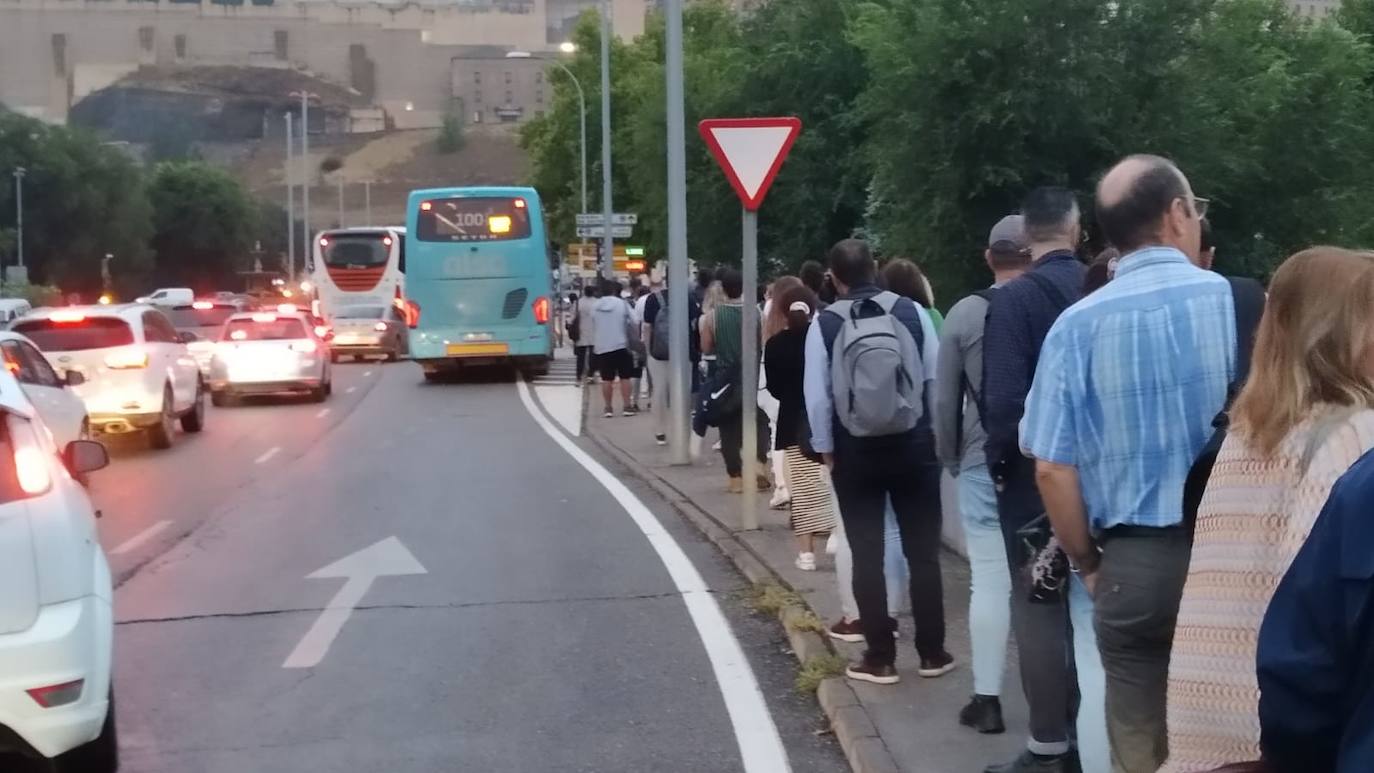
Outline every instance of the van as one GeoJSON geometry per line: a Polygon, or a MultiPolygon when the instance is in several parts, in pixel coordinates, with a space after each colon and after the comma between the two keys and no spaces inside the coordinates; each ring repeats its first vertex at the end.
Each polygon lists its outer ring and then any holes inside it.
{"type": "Polygon", "coordinates": [[[170,306],[191,305],[194,300],[194,291],[189,288],[159,288],[150,295],[138,298],[136,302],[152,304],[159,306],[170,306]]]}
{"type": "Polygon", "coordinates": [[[31,310],[31,305],[28,300],[13,298],[0,298],[0,325],[7,325],[11,322],[27,313],[31,310]]]}

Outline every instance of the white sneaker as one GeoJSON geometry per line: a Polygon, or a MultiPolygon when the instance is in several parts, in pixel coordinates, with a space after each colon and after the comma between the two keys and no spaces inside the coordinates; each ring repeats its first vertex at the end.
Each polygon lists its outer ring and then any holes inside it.
{"type": "Polygon", "coordinates": [[[719,439],[713,444],[712,449],[714,451],[720,451],[722,447],[722,443],[719,439]]]}
{"type": "Polygon", "coordinates": [[[781,510],[787,507],[790,503],[790,496],[783,487],[774,490],[773,495],[769,503],[770,508],[776,510],[781,510]]]}
{"type": "Polygon", "coordinates": [[[816,561],[814,553],[810,552],[804,552],[799,554],[795,562],[795,566],[802,571],[816,571],[816,561]]]}
{"type": "Polygon", "coordinates": [[[613,410],[606,410],[603,414],[603,418],[614,418],[615,414],[614,414],[613,410]]]}

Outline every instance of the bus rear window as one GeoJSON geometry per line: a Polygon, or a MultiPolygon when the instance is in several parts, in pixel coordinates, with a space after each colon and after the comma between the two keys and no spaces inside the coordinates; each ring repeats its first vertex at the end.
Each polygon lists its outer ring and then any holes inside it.
{"type": "Polygon", "coordinates": [[[375,268],[385,266],[388,261],[391,248],[391,237],[383,233],[375,234],[348,234],[326,235],[321,238],[321,252],[326,265],[333,268],[375,268]]]}
{"type": "Polygon", "coordinates": [[[30,338],[43,352],[79,351],[117,347],[134,344],[134,334],[129,325],[121,319],[106,317],[89,317],[69,322],[46,319],[23,320],[14,324],[11,329],[30,338]]]}
{"type": "Polygon", "coordinates": [[[420,241],[437,242],[470,242],[515,240],[527,238],[531,235],[529,211],[524,199],[509,197],[459,197],[424,201],[418,213],[417,237],[420,241]]]}

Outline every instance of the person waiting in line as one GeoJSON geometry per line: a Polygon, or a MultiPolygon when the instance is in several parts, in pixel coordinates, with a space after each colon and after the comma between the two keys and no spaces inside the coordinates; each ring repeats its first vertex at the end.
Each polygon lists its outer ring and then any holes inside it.
{"type": "Polygon", "coordinates": [[[1115,278],[1061,316],[1046,339],[1021,426],[1021,448],[1036,459],[1036,478],[1055,534],[1077,576],[1095,592],[1095,627],[1106,678],[1106,708],[1113,768],[1121,773],[1155,773],[1167,757],[1166,697],[1171,644],[1189,561],[1190,535],[1184,525],[1184,492],[1188,471],[1213,434],[1213,419],[1221,412],[1238,369],[1235,307],[1231,282],[1196,265],[1206,200],[1195,196],[1184,174],[1166,158],[1131,155],[1111,169],[1098,184],[1095,211],[1105,239],[1123,252],[1115,278]]]}
{"type": "Polygon", "coordinates": [[[579,381],[585,376],[587,384],[593,383],[595,367],[593,360],[593,353],[596,335],[594,311],[599,294],[598,280],[593,280],[585,286],[582,298],[578,301],[575,311],[577,331],[576,342],[574,349],[576,360],[576,371],[579,381]]]}
{"type": "Polygon", "coordinates": [[[633,357],[634,365],[631,380],[631,406],[635,412],[639,412],[641,392],[645,374],[645,360],[647,359],[646,342],[640,334],[644,301],[650,291],[641,281],[633,292],[635,297],[626,300],[630,307],[633,334],[629,338],[629,348],[633,357]]]}
{"type": "Polygon", "coordinates": [[[895,258],[885,264],[881,273],[881,285],[890,290],[917,303],[926,313],[929,318],[936,335],[940,334],[944,319],[934,305],[934,292],[929,280],[914,261],[904,258],[895,258]]]}
{"type": "Polygon", "coordinates": [[[813,447],[829,466],[854,558],[854,589],[867,648],[863,658],[846,669],[848,677],[877,684],[896,684],[895,621],[889,617],[883,562],[883,516],[889,500],[895,512],[911,574],[911,592],[920,677],[938,677],[955,668],[954,658],[945,650],[945,623],[939,558],[941,527],[938,466],[924,462],[928,453],[933,460],[933,443],[925,401],[928,377],[935,365],[921,360],[925,345],[924,316],[914,302],[876,287],[876,266],[867,243],[849,238],[834,245],[829,256],[831,274],[842,299],[815,316],[806,340],[804,389],[813,447]],[[851,342],[847,327],[857,330],[890,330],[881,340],[851,342]],[[876,383],[894,384],[896,389],[869,388],[876,383]]]}
{"type": "Polygon", "coordinates": [[[1103,287],[1114,275],[1116,265],[1119,261],[1119,251],[1111,247],[1107,247],[1098,253],[1090,265],[1085,275],[1083,294],[1088,295],[1103,287]]]}
{"type": "MultiPolygon", "coordinates": [[[[645,297],[643,314],[640,318],[642,327],[641,334],[647,348],[646,365],[649,371],[653,391],[650,401],[650,411],[656,445],[667,445],[667,412],[671,399],[669,354],[671,333],[668,289],[663,281],[658,281],[654,291],[645,297]]],[[[700,344],[697,324],[702,313],[692,294],[688,292],[688,352],[690,367],[689,391],[695,394],[700,377],[697,365],[700,358],[700,344]]]]}
{"type": "Polygon", "coordinates": [[[631,305],[620,296],[620,286],[616,281],[604,280],[601,296],[594,307],[594,356],[600,376],[605,418],[614,417],[613,394],[617,380],[622,398],[622,416],[634,416],[637,412],[632,402],[631,383],[634,372],[633,354],[630,349],[631,336],[638,338],[631,305]]]}
{"type": "Polygon", "coordinates": [[[991,287],[963,298],[951,308],[940,337],[934,404],[934,429],[939,462],[957,479],[958,501],[971,573],[969,616],[974,694],[958,716],[961,724],[985,733],[1001,733],[1005,728],[1000,699],[1011,622],[1010,611],[1011,580],[1004,538],[998,515],[996,493],[984,449],[986,436],[978,409],[983,383],[983,333],[990,298],[1003,286],[1022,274],[1029,267],[1031,256],[1020,215],[1008,215],[992,227],[983,259],[995,278],[991,287]]]}
{"type": "Polygon", "coordinates": [[[1199,248],[1197,265],[1206,270],[1213,270],[1216,256],[1216,250],[1211,223],[1204,217],[1201,221],[1200,225],[1199,248]]]}
{"type": "Polygon", "coordinates": [[[798,277],[787,275],[775,278],[769,285],[761,314],[762,324],[763,365],[758,382],[759,388],[759,404],[768,416],[773,435],[769,447],[773,449],[769,455],[774,487],[769,503],[769,508],[780,510],[788,506],[790,495],[785,475],[783,450],[777,444],[779,402],[769,388],[766,343],[789,326],[787,309],[775,302],[781,295],[793,288],[803,286],[798,277]]]}
{"type": "Polygon", "coordinates": [[[1081,296],[1085,269],[1074,253],[1081,241],[1080,211],[1073,191],[1057,187],[1042,187],[1029,192],[1022,204],[1023,225],[1032,263],[1027,270],[991,295],[984,331],[981,417],[986,431],[985,454],[996,491],[997,505],[1012,582],[1012,626],[1019,654],[1021,682],[1029,710],[1029,737],[1025,751],[1011,761],[986,768],[987,773],[1066,773],[1074,769],[1073,728],[1077,727],[1077,762],[1085,773],[1106,773],[1111,765],[1103,714],[1103,678],[1093,624],[1093,602],[1087,587],[1067,572],[1040,572],[1042,566],[1053,566],[1057,555],[1036,480],[1034,462],[1022,453],[1018,428],[1045,341],[1063,312],[1081,296]],[[1081,696],[1075,721],[1075,691],[1081,696]]]}
{"type": "MultiPolygon", "coordinates": [[[[701,346],[704,355],[710,353],[716,357],[716,374],[728,374],[736,388],[740,383],[740,375],[745,367],[758,368],[758,363],[743,363],[743,335],[760,336],[759,327],[747,332],[743,331],[743,276],[737,269],[727,268],[722,273],[721,287],[725,299],[715,306],[711,324],[702,326],[701,346]]],[[[742,477],[743,422],[750,419],[739,413],[720,417],[718,426],[720,437],[720,451],[729,477],[727,490],[732,493],[741,493],[745,484],[742,477]]],[[[766,491],[773,485],[765,471],[768,463],[767,450],[769,434],[767,418],[761,409],[756,409],[754,418],[757,429],[757,448],[749,450],[756,454],[760,467],[755,483],[760,491],[766,491]]]]}
{"type": "Polygon", "coordinates": [[[1262,615],[1338,478],[1374,444],[1374,254],[1320,246],[1294,255],[1277,269],[1257,334],[1250,375],[1231,409],[1229,431],[1217,457],[1197,515],[1192,551],[1169,665],[1167,717],[1169,732],[1167,773],[1189,773],[1260,758],[1259,687],[1254,667],[1262,615]]]}
{"type": "Polygon", "coordinates": [[[821,298],[826,279],[825,267],[819,261],[809,260],[801,264],[798,273],[798,277],[803,284],[815,294],[823,309],[826,304],[821,298]]]}
{"type": "Polygon", "coordinates": [[[786,328],[773,334],[765,344],[764,360],[769,391],[778,402],[773,448],[783,459],[783,470],[790,496],[788,504],[790,524],[798,540],[797,568],[803,571],[816,570],[815,539],[834,531],[835,514],[831,504],[830,486],[822,464],[804,452],[799,431],[805,409],[804,391],[805,345],[806,333],[818,305],[814,294],[795,279],[780,295],[774,294],[771,309],[785,308],[786,328]]]}

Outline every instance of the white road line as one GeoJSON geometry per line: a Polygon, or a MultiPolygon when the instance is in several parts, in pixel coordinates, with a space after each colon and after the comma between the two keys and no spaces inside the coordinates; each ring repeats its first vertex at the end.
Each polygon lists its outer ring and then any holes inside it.
{"type": "Polygon", "coordinates": [[[363,373],[364,378],[365,377],[369,377],[373,374],[371,370],[368,370],[363,373]]]}
{"type": "Polygon", "coordinates": [[[323,408],[317,413],[315,417],[319,419],[325,418],[332,410],[329,408],[323,408]]]}
{"type": "Polygon", "coordinates": [[[356,387],[351,386],[347,388],[346,387],[345,392],[346,394],[350,394],[354,392],[356,388],[356,387]]]}
{"type": "Polygon", "coordinates": [[[274,446],[257,458],[254,463],[257,464],[264,464],[280,452],[280,447],[276,447],[274,446]]]}
{"type": "Polygon", "coordinates": [[[122,543],[109,552],[110,555],[120,555],[134,551],[154,538],[160,533],[171,525],[171,520],[162,520],[153,524],[138,534],[122,543]]]}
{"type": "Polygon", "coordinates": [[[516,385],[523,404],[535,422],[618,501],[655,550],[681,595],[710,661],[733,727],[746,773],[786,773],[791,770],[786,751],[746,656],[704,580],[676,541],[651,512],[625,485],[554,426],[534,403],[528,386],[520,379],[516,385]]]}

